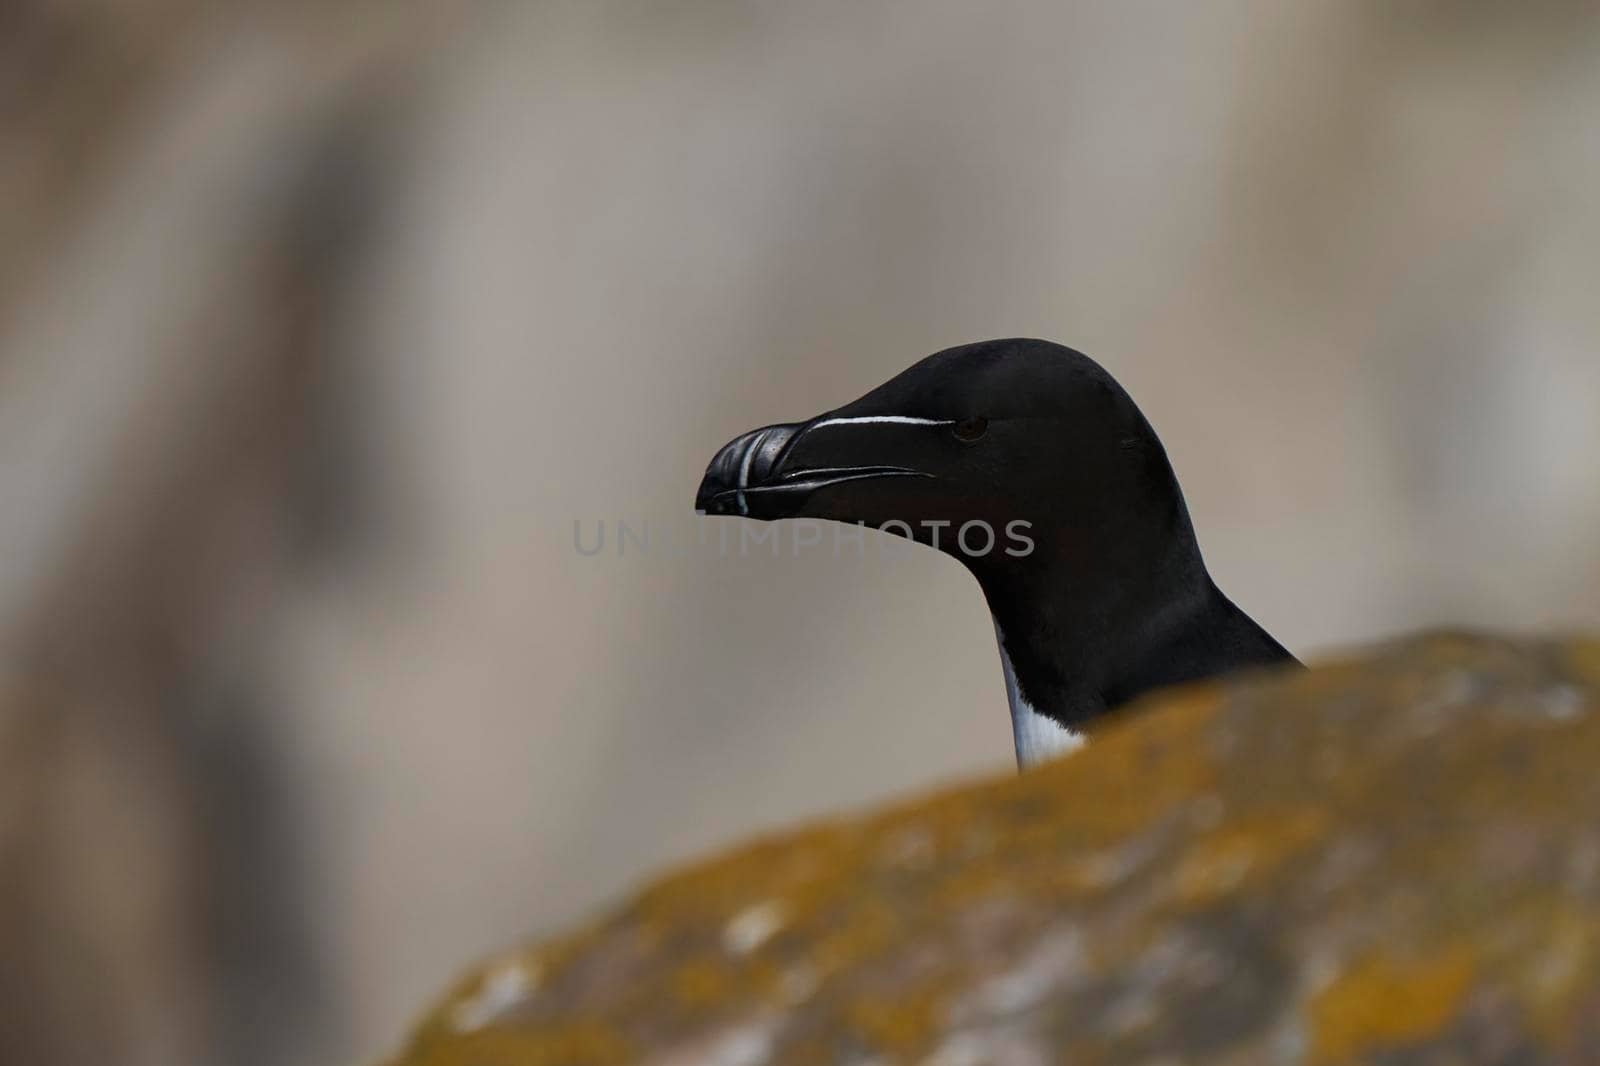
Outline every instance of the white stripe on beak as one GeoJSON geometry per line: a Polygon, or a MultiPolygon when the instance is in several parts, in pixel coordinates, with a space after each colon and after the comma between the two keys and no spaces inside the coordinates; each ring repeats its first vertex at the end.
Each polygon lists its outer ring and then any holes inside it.
{"type": "Polygon", "coordinates": [[[748,443],[742,456],[738,480],[736,499],[739,506],[741,515],[749,515],[748,503],[744,491],[747,487],[750,468],[755,454],[767,435],[765,430],[748,443]]]}

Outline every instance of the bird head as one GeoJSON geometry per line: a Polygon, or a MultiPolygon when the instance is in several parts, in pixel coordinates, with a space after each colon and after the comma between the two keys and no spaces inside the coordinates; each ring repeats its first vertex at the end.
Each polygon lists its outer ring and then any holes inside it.
{"type": "Polygon", "coordinates": [[[1150,689],[1248,666],[1294,661],[1286,650],[1219,592],[1206,571],[1177,479],[1152,428],[1124,390],[1101,366],[1077,351],[1041,340],[1011,339],[970,344],[933,354],[854,401],[801,422],[770,425],[741,434],[717,452],[698,487],[697,509],[764,520],[805,517],[866,525],[907,536],[960,559],[982,586],[999,638],[1019,762],[1026,764],[1076,745],[1082,724],[1150,689]]]}
{"type": "Polygon", "coordinates": [[[696,497],[697,510],[762,519],[804,517],[858,523],[910,537],[959,558],[980,577],[1019,566],[1017,561],[1043,551],[1042,564],[1096,566],[1142,540],[1158,541],[1176,522],[1188,529],[1177,487],[1156,435],[1127,394],[1102,367],[1077,351],[1045,341],[1013,338],[967,345],[937,352],[848,404],[803,421],[770,425],[742,433],[720,449],[709,464],[696,497]]]}

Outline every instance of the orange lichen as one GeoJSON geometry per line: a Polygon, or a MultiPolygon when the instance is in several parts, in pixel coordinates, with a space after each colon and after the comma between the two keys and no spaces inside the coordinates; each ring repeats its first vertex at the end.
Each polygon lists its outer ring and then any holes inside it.
{"type": "Polygon", "coordinates": [[[1369,957],[1334,980],[1310,1004],[1314,1056],[1318,1062],[1343,1062],[1373,1050],[1401,1045],[1433,1036],[1456,1015],[1475,976],[1475,954],[1470,946],[1457,945],[1430,957],[1403,960],[1380,954],[1369,957]]]}

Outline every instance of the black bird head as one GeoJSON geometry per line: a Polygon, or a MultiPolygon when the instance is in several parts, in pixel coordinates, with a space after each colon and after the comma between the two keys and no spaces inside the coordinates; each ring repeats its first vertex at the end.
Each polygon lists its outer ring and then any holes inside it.
{"type": "Polygon", "coordinates": [[[1103,571],[1109,550],[1141,539],[1160,549],[1171,534],[1187,534],[1182,501],[1159,441],[1133,402],[1103,368],[1077,351],[1040,340],[1000,340],[957,347],[929,356],[854,402],[800,423],[772,425],[741,434],[717,453],[701,483],[695,506],[709,514],[735,514],[760,519],[808,517],[885,527],[956,556],[981,576],[990,568],[1015,569],[1014,560],[1043,551],[1050,566],[1103,571]]]}
{"type": "Polygon", "coordinates": [[[1044,340],[1012,339],[971,344],[938,352],[849,404],[802,422],[772,425],[739,435],[712,459],[696,496],[698,510],[761,519],[807,517],[868,525],[912,537],[959,559],[980,581],[1001,634],[1003,652],[1030,709],[1068,727],[1153,685],[1211,673],[1218,662],[1288,656],[1267,636],[1268,648],[1226,616],[1233,609],[1208,578],[1180,490],[1159,439],[1129,396],[1101,366],[1077,351],[1044,340]],[[1196,622],[1213,624],[1193,634],[1196,622]]]}

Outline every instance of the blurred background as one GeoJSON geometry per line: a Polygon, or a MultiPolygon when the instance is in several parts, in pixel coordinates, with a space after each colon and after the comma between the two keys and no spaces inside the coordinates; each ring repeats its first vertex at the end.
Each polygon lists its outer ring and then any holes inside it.
{"type": "Polygon", "coordinates": [[[391,1049],[426,1001],[473,958],[593,913],[654,868],[752,832],[1011,765],[1011,741],[991,626],[977,587],[951,559],[918,550],[890,567],[826,553],[615,552],[615,522],[683,537],[703,463],[736,431],[837,406],[939,347],[999,335],[1047,336],[1094,354],[1137,396],[1171,452],[1218,583],[1302,656],[1437,624],[1543,631],[1600,625],[1600,11],[1592,2],[1014,3],[705,0],[485,3],[13,0],[0,13],[0,1061],[33,1065],[354,1063],[391,1049]],[[612,539],[592,558],[574,550],[574,522],[590,543],[602,519],[612,539]]]}

